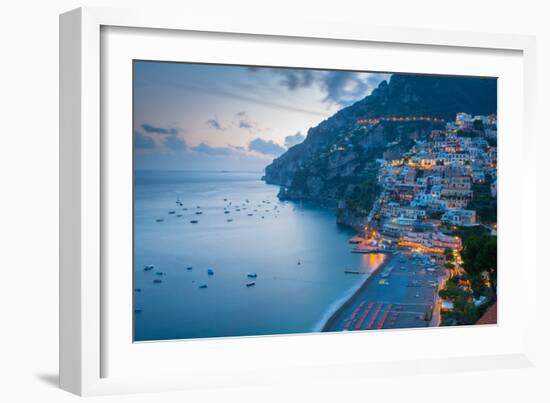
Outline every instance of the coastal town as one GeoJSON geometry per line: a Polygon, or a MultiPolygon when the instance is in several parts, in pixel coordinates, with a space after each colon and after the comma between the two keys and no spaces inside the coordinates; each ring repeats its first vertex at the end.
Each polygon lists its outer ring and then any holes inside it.
{"type": "MultiPolygon", "coordinates": [[[[354,246],[354,253],[372,254],[381,253],[390,254],[390,262],[380,271],[372,275],[369,283],[334,317],[325,330],[360,330],[380,328],[459,325],[481,323],[496,323],[496,276],[497,126],[496,115],[480,116],[458,113],[454,121],[446,122],[444,129],[433,130],[425,140],[416,140],[408,152],[399,154],[388,150],[378,161],[377,179],[380,192],[370,211],[362,231],[350,241],[354,246]]],[[[378,125],[380,118],[359,120],[359,126],[378,125]]],[[[406,121],[411,119],[397,117],[384,120],[406,121]]],[[[434,120],[423,116],[420,120],[434,120]]]]}
{"type": "MultiPolygon", "coordinates": [[[[148,107],[157,111],[159,99],[136,86],[139,109],[134,127],[134,300],[134,334],[137,341],[169,340],[193,338],[381,330],[491,324],[497,323],[497,78],[399,73],[340,72],[264,67],[252,70],[244,66],[170,65],[170,72],[194,85],[197,76],[210,85],[221,86],[237,77],[264,95],[265,83],[258,87],[260,76],[270,77],[274,97],[280,96],[281,77],[318,80],[314,97],[310,90],[291,92],[277,101],[283,106],[291,98],[313,110],[325,107],[326,79],[365,85],[374,77],[363,93],[350,93],[346,100],[321,116],[303,113],[300,123],[277,106],[266,114],[266,105],[249,102],[239,108],[212,93],[200,109],[205,115],[189,114],[188,128],[167,125],[178,116],[162,116],[156,121],[148,121],[148,107]]],[[[169,65],[140,63],[138,74],[165,76],[169,65]]],[[[182,102],[181,111],[194,105],[195,97],[192,93],[166,104],[167,111],[173,111],[172,102],[182,102]]]]}

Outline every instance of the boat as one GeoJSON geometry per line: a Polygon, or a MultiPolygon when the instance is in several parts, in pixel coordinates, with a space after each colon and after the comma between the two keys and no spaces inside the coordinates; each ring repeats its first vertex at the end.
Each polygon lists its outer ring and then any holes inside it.
{"type": "Polygon", "coordinates": [[[208,285],[206,284],[202,284],[198,287],[201,289],[204,289],[208,287],[208,285]]]}
{"type": "Polygon", "coordinates": [[[156,280],[153,280],[153,283],[157,284],[162,283],[162,280],[158,279],[154,279],[156,280]]]}
{"type": "Polygon", "coordinates": [[[177,214],[176,216],[179,218],[183,216],[182,214],[177,214]]]}
{"type": "Polygon", "coordinates": [[[255,273],[249,273],[248,272],[247,277],[252,278],[257,278],[257,274],[255,273]]]}
{"type": "Polygon", "coordinates": [[[203,214],[202,211],[198,211],[194,214],[199,215],[203,214]]]}
{"type": "Polygon", "coordinates": [[[144,268],[145,271],[148,271],[153,269],[154,267],[154,265],[146,265],[144,268]]]}
{"type": "Polygon", "coordinates": [[[253,215],[252,213],[250,213],[246,215],[250,216],[254,216],[253,215]]]}
{"type": "Polygon", "coordinates": [[[229,214],[230,212],[226,210],[225,212],[224,210],[224,214],[229,214]]]}
{"type": "Polygon", "coordinates": [[[344,273],[347,274],[367,274],[365,273],[360,271],[350,270],[344,270],[344,273]]]}
{"type": "Polygon", "coordinates": [[[141,288],[135,288],[135,292],[141,292],[141,288]]]}
{"type": "Polygon", "coordinates": [[[234,220],[231,219],[227,219],[227,222],[231,222],[234,220]]]}
{"type": "Polygon", "coordinates": [[[199,222],[196,220],[192,220],[189,222],[195,224],[199,222]]]}
{"type": "Polygon", "coordinates": [[[168,214],[175,214],[175,211],[169,211],[168,214]]]}
{"type": "Polygon", "coordinates": [[[250,287],[255,285],[255,282],[248,282],[247,284],[246,282],[246,287],[250,287]]]}
{"type": "Polygon", "coordinates": [[[157,218],[156,221],[157,222],[162,222],[165,220],[161,218],[157,218]]]}
{"type": "Polygon", "coordinates": [[[214,271],[212,269],[208,269],[207,273],[209,274],[207,275],[214,275],[214,271]]]}
{"type": "Polygon", "coordinates": [[[139,308],[137,308],[133,310],[135,311],[133,312],[137,313],[141,313],[143,311],[139,308]]]}
{"type": "Polygon", "coordinates": [[[165,273],[160,271],[155,273],[155,274],[159,276],[161,276],[165,275],[165,273]]]}
{"type": "Polygon", "coordinates": [[[193,269],[192,266],[190,266],[186,268],[186,270],[191,271],[193,269]]]}

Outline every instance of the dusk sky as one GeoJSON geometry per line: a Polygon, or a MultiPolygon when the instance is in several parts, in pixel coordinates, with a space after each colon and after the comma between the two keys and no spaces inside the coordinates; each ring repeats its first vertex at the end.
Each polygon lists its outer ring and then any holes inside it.
{"type": "Polygon", "coordinates": [[[134,62],[134,140],[136,169],[217,170],[262,171],[264,167],[288,148],[302,141],[308,130],[344,107],[364,98],[384,79],[389,79],[389,74],[274,68],[264,68],[180,63],[134,62]]]}

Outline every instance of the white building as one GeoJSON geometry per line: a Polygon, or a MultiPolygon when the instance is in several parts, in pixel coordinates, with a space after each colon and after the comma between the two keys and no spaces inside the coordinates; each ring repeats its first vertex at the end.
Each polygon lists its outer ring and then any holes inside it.
{"type": "Polygon", "coordinates": [[[442,217],[442,222],[452,225],[459,226],[472,226],[477,225],[476,220],[476,214],[475,210],[457,209],[452,208],[447,210],[442,217]]]}

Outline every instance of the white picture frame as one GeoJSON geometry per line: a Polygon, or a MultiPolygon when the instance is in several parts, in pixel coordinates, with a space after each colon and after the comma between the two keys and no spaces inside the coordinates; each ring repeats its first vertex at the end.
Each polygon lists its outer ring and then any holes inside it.
{"type": "MultiPolygon", "coordinates": [[[[109,111],[104,111],[103,98],[115,84],[102,81],[103,52],[102,31],[106,28],[155,30],[162,33],[192,32],[196,35],[212,33],[253,37],[257,41],[291,41],[307,46],[310,40],[331,41],[330,46],[361,45],[416,47],[441,51],[465,49],[482,57],[485,53],[513,52],[516,67],[521,67],[521,82],[515,90],[518,98],[504,108],[520,111],[508,127],[520,132],[505,148],[519,150],[521,173],[514,175],[507,167],[506,153],[503,161],[499,150],[499,170],[511,176],[508,185],[499,179],[499,230],[517,233],[516,253],[522,253],[521,274],[523,279],[535,278],[537,267],[533,242],[529,242],[528,234],[536,234],[536,213],[533,190],[537,181],[534,162],[535,38],[527,36],[362,26],[331,23],[306,23],[300,26],[284,25],[266,20],[234,23],[230,20],[207,20],[160,11],[81,8],[61,15],[60,20],[60,384],[63,389],[81,395],[124,393],[221,386],[340,378],[348,375],[365,376],[376,373],[408,374],[412,373],[533,366],[535,361],[535,328],[530,316],[535,310],[535,295],[533,291],[516,290],[518,300],[514,301],[525,313],[520,321],[505,320],[496,327],[444,329],[468,343],[480,338],[497,337],[507,341],[487,351],[474,351],[468,355],[461,349],[399,357],[398,353],[384,357],[365,358],[360,356],[344,361],[329,353],[343,340],[339,334],[324,335],[278,336],[239,339],[158,343],[147,351],[134,351],[119,344],[128,339],[113,342],[105,327],[111,327],[110,334],[119,332],[107,318],[112,314],[105,279],[113,280],[106,272],[104,228],[108,219],[103,212],[112,166],[105,163],[117,148],[101,135],[110,131],[110,124],[104,121],[109,111]],[[137,356],[148,367],[167,369],[155,377],[146,371],[134,373],[121,364],[116,371],[108,368],[107,361],[126,361],[134,365],[137,356]],[[209,357],[225,362],[209,373],[209,357]],[[258,372],[253,355],[266,357],[264,366],[258,372]],[[252,352],[238,362],[234,359],[244,346],[252,352]],[[294,358],[277,360],[266,351],[282,356],[289,351],[294,358]],[[504,213],[515,210],[518,216],[510,220],[504,213]],[[318,351],[329,352],[320,359],[318,351]],[[529,191],[518,192],[517,185],[529,191]]],[[[426,336],[440,341],[445,337],[437,331],[404,330],[397,332],[360,332],[344,335],[348,344],[399,337],[404,344],[421,343],[426,336]]],[[[513,309],[499,291],[499,314],[513,309]]],[[[499,231],[499,262],[512,251],[501,247],[499,231]]],[[[178,39],[171,35],[161,49],[178,39]]],[[[520,69],[511,69],[516,79],[520,69]]]]}

